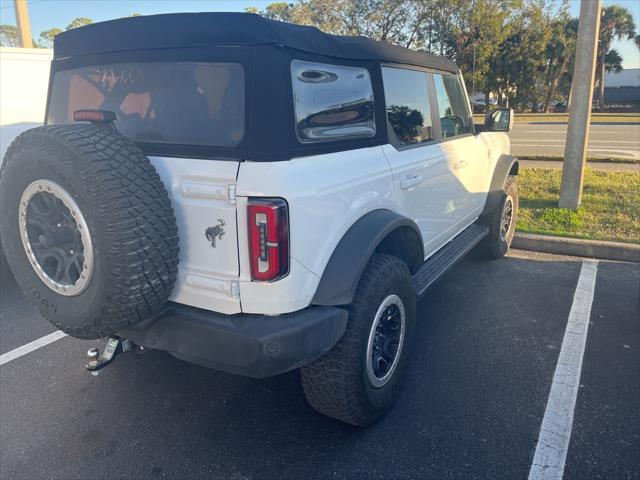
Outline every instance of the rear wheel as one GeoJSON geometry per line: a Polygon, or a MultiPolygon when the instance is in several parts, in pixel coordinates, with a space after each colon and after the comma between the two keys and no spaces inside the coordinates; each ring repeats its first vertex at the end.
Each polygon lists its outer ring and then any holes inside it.
{"type": "Polygon", "coordinates": [[[410,274],[406,265],[396,257],[385,255],[374,255],[363,274],[353,302],[349,307],[350,314],[347,328],[343,337],[333,349],[322,357],[301,369],[302,382],[306,398],[312,407],[323,414],[356,426],[367,426],[385,414],[397,400],[409,359],[415,321],[416,302],[410,274]]]}

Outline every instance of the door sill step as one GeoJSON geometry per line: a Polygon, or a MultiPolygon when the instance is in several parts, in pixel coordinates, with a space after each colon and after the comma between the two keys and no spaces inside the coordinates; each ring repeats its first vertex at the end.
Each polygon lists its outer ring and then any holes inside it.
{"type": "Polygon", "coordinates": [[[413,277],[412,282],[418,299],[422,297],[430,287],[448,271],[466,254],[482,240],[489,232],[489,227],[474,223],[460,233],[427,260],[426,260],[413,277]]]}

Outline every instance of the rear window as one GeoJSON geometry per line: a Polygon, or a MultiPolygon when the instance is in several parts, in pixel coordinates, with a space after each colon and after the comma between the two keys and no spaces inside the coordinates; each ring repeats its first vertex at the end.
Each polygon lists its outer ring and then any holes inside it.
{"type": "Polygon", "coordinates": [[[233,147],[239,144],[244,135],[244,71],[241,65],[231,63],[173,62],[155,62],[151,63],[124,63],[85,67],[57,72],[53,79],[47,123],[52,124],[69,123],[73,121],[73,112],[82,109],[100,109],[115,112],[117,119],[114,124],[120,132],[133,140],[141,142],[182,144],[233,147]]]}

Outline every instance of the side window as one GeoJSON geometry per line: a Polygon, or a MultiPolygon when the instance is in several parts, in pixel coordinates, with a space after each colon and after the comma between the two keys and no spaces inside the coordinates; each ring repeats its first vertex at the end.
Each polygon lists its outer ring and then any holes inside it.
{"type": "Polygon", "coordinates": [[[390,67],[383,67],[382,70],[388,123],[396,137],[399,144],[408,145],[432,141],[433,133],[430,106],[428,100],[427,81],[426,72],[390,67]]]}
{"type": "Polygon", "coordinates": [[[296,121],[296,133],[300,142],[306,143],[358,138],[375,136],[374,99],[371,79],[367,69],[343,66],[323,64],[294,60],[291,65],[291,70],[296,121]]]}
{"type": "Polygon", "coordinates": [[[454,136],[472,133],[472,119],[468,107],[468,103],[458,76],[434,74],[434,78],[442,133],[443,138],[449,138],[454,136]]]}

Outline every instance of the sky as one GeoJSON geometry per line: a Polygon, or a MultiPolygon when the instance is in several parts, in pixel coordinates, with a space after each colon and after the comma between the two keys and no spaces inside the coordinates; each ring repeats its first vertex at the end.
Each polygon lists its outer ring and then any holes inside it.
{"type": "MultiPolygon", "coordinates": [[[[211,11],[242,11],[249,6],[263,8],[273,0],[28,0],[33,37],[37,39],[41,31],[56,27],[64,29],[74,18],[82,16],[91,18],[95,21],[102,21],[138,13],[145,15],[160,13],[211,11]]],[[[614,41],[613,48],[617,49],[623,58],[623,68],[640,68],[640,51],[631,40],[614,41]]],[[[603,5],[616,4],[624,6],[632,12],[637,28],[640,34],[640,0],[603,0],[603,5]]],[[[0,24],[15,24],[15,14],[12,0],[0,0],[0,24]]],[[[577,17],[579,13],[580,0],[570,0],[571,15],[577,17]]]]}

